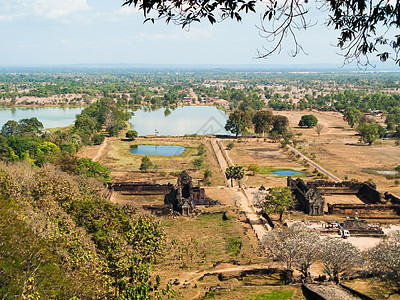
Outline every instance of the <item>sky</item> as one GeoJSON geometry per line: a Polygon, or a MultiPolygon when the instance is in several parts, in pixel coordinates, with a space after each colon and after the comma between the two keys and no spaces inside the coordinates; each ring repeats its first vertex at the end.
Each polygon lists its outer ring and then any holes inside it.
{"type": "Polygon", "coordinates": [[[167,24],[163,21],[143,23],[144,19],[143,14],[132,7],[122,7],[123,0],[0,0],[0,66],[60,65],[79,64],[152,64],[203,65],[253,65],[257,66],[284,65],[332,64],[338,68],[342,66],[343,58],[337,54],[338,49],[332,46],[336,41],[337,33],[324,25],[325,17],[319,12],[312,12],[311,17],[319,19],[317,24],[308,30],[298,33],[298,37],[308,55],[301,54],[294,58],[287,54],[294,45],[285,42],[283,51],[267,59],[256,59],[258,50],[262,50],[263,46],[269,46],[266,40],[260,37],[256,25],[260,24],[260,13],[246,15],[242,22],[226,21],[212,25],[205,21],[193,24],[188,31],[172,24],[167,24]]]}

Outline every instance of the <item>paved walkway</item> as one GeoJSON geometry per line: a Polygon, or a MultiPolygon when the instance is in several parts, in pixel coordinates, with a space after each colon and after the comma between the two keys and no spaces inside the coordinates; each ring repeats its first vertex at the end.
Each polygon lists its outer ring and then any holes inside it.
{"type": "Polygon", "coordinates": [[[323,168],[319,165],[303,154],[298,150],[289,145],[288,144],[288,148],[293,152],[301,156],[301,158],[305,159],[307,162],[318,170],[326,175],[331,179],[336,182],[341,182],[341,180],[337,177],[323,168]]]}
{"type": "MultiPolygon", "coordinates": [[[[267,233],[268,230],[267,225],[264,225],[263,221],[255,211],[245,188],[243,185],[241,190],[237,190],[235,194],[236,198],[235,203],[239,210],[245,213],[247,218],[253,229],[259,241],[261,241],[263,236],[267,233]]],[[[223,148],[218,145],[218,141],[214,138],[211,138],[211,144],[215,154],[217,158],[218,163],[224,175],[225,174],[225,170],[229,165],[226,159],[230,160],[230,164],[233,165],[233,163],[228,156],[225,150],[221,149],[223,148]],[[225,151],[225,153],[221,152],[225,151]]],[[[239,187],[230,187],[229,183],[225,179],[226,185],[232,189],[236,189],[239,187]]]]}

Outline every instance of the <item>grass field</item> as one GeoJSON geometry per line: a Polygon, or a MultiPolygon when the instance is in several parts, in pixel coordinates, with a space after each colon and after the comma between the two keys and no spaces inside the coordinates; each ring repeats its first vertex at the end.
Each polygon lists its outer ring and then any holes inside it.
{"type": "MultiPolygon", "coordinates": [[[[175,182],[177,174],[186,169],[195,181],[203,179],[204,172],[207,168],[212,172],[211,185],[216,186],[224,184],[224,178],[214,154],[208,139],[202,137],[188,138],[182,137],[160,138],[138,138],[133,141],[128,141],[114,137],[108,139],[104,155],[101,156],[99,162],[106,167],[111,170],[111,175],[114,181],[142,181],[162,183],[175,182]],[[153,164],[153,168],[143,174],[139,169],[143,155],[135,155],[129,152],[130,146],[139,144],[152,145],[176,145],[185,147],[184,153],[172,156],[150,155],[148,156],[153,164]],[[195,159],[199,157],[197,147],[202,143],[205,148],[205,152],[203,156],[203,166],[199,169],[195,169],[192,163],[195,159]]],[[[83,148],[79,155],[87,157],[94,157],[101,146],[91,146],[83,148]]]]}

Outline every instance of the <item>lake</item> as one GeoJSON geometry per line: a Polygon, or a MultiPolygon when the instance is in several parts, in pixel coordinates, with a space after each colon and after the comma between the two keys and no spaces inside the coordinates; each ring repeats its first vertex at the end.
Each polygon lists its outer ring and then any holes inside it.
{"type": "Polygon", "coordinates": [[[81,107],[70,108],[68,107],[63,108],[61,107],[45,107],[33,108],[17,107],[15,108],[0,108],[0,127],[2,126],[9,120],[19,121],[21,119],[36,117],[39,121],[43,123],[44,128],[48,128],[65,127],[71,125],[75,120],[75,116],[80,113],[83,108],[81,107]]]}
{"type": "Polygon", "coordinates": [[[163,135],[182,136],[186,134],[197,134],[201,135],[210,134],[231,135],[231,133],[226,131],[224,128],[228,116],[222,111],[213,106],[181,106],[172,110],[171,108],[166,111],[166,108],[162,108],[152,111],[145,107],[142,108],[134,112],[134,115],[130,121],[134,129],[138,132],[139,136],[152,135],[156,133],[159,135],[163,135]]]}
{"type": "Polygon", "coordinates": [[[182,154],[185,150],[185,148],[181,146],[173,145],[132,145],[129,151],[133,154],[151,155],[155,155],[170,156],[182,154]]]}
{"type": "MultiPolygon", "coordinates": [[[[213,106],[181,106],[174,109],[170,109],[162,108],[154,110],[144,107],[134,112],[134,116],[129,120],[133,127],[138,132],[140,136],[153,135],[157,132],[158,135],[163,135],[182,136],[186,134],[200,134],[198,135],[210,134],[231,135],[231,133],[226,131],[224,128],[228,116],[222,111],[213,106]]],[[[83,108],[76,108],[46,107],[32,108],[18,107],[16,108],[0,108],[0,127],[9,120],[19,121],[21,119],[35,117],[42,122],[45,128],[65,127],[74,123],[75,115],[80,113],[83,108]]]]}

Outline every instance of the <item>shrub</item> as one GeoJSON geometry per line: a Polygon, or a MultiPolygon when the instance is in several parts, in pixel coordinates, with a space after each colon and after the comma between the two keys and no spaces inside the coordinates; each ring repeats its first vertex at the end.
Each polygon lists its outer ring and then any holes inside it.
{"type": "Polygon", "coordinates": [[[200,144],[197,148],[198,152],[197,155],[200,156],[204,155],[205,151],[205,147],[204,144],[200,144]]]}
{"type": "Polygon", "coordinates": [[[153,166],[153,164],[150,159],[146,154],[143,158],[142,156],[141,164],[139,168],[141,170],[139,171],[145,172],[153,166]]]}
{"type": "Polygon", "coordinates": [[[200,169],[202,167],[203,163],[203,159],[200,157],[196,159],[192,162],[192,164],[196,169],[200,169]]]}
{"type": "Polygon", "coordinates": [[[260,167],[256,164],[251,164],[248,166],[248,170],[254,173],[252,174],[254,175],[260,172],[260,167]]]}
{"type": "Polygon", "coordinates": [[[138,132],[135,130],[128,130],[126,133],[126,138],[132,140],[133,140],[138,136],[138,132]]]}

